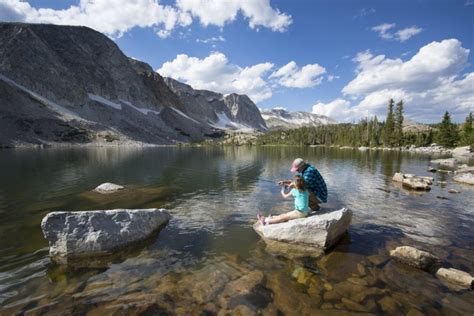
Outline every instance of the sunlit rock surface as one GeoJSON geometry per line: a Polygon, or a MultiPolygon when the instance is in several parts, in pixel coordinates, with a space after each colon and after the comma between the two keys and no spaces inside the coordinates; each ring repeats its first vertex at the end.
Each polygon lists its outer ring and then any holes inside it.
{"type": "Polygon", "coordinates": [[[170,219],[169,213],[163,209],[117,209],[115,210],[107,210],[76,212],[53,212],[46,215],[43,219],[41,225],[42,230],[45,237],[49,242],[50,248],[49,252],[55,261],[62,262],[67,262],[67,258],[82,257],[89,255],[100,255],[109,254],[116,250],[147,238],[170,219]]]}
{"type": "Polygon", "coordinates": [[[474,185],[474,173],[470,173],[466,172],[467,173],[462,173],[454,176],[453,179],[455,181],[461,183],[467,184],[474,185]]]}
{"type": "Polygon", "coordinates": [[[473,158],[474,156],[474,152],[471,152],[470,150],[470,146],[464,146],[462,147],[456,147],[456,148],[452,150],[452,154],[454,157],[469,158],[473,158]]]}
{"type": "Polygon", "coordinates": [[[293,220],[283,223],[264,225],[257,223],[253,226],[254,230],[265,239],[277,240],[291,243],[304,244],[319,248],[328,249],[337,243],[346,232],[351,221],[352,215],[352,211],[344,207],[343,209],[319,215],[315,215],[305,218],[293,220]]]}

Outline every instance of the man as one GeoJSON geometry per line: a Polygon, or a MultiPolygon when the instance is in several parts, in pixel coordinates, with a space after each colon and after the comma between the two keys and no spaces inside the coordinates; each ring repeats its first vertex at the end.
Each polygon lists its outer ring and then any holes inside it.
{"type": "MultiPolygon", "coordinates": [[[[327,202],[327,187],[325,182],[323,178],[317,169],[300,158],[298,158],[293,161],[292,166],[290,170],[293,173],[301,173],[308,188],[309,192],[309,206],[312,211],[316,211],[320,208],[318,204],[327,202]]],[[[289,180],[282,181],[278,181],[280,185],[288,185],[293,181],[289,180]]]]}

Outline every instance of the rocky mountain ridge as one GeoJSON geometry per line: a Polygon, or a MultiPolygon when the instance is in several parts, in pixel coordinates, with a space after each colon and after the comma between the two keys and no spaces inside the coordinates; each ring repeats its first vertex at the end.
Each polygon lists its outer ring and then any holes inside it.
{"type": "Polygon", "coordinates": [[[273,109],[264,109],[260,111],[263,119],[265,120],[267,126],[270,130],[293,129],[303,127],[312,127],[321,125],[334,124],[338,123],[333,119],[326,116],[316,114],[302,111],[292,112],[286,110],[282,108],[275,108],[273,109]]]}
{"type": "Polygon", "coordinates": [[[147,64],[125,56],[115,43],[103,34],[86,27],[15,23],[0,23],[0,120],[0,146],[7,147],[36,144],[40,145],[69,144],[171,144],[196,141],[223,134],[227,128],[242,128],[266,130],[265,122],[254,117],[258,110],[254,103],[245,96],[234,95],[223,97],[223,101],[202,103],[203,112],[193,108],[194,103],[169,89],[164,79],[147,64]],[[219,113],[225,113],[227,117],[218,117],[219,113]],[[222,125],[221,118],[230,121],[222,125]]]}

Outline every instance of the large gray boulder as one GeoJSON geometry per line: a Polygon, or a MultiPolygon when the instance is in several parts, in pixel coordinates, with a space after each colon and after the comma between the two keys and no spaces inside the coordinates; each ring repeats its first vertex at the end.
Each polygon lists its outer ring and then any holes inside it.
{"type": "Polygon", "coordinates": [[[335,245],[343,236],[347,230],[352,218],[352,211],[344,207],[343,209],[319,215],[315,215],[300,219],[297,219],[282,223],[266,225],[261,225],[258,221],[253,227],[256,232],[265,239],[276,240],[284,242],[292,243],[311,246],[317,248],[328,249],[335,245]]]}
{"type": "Polygon", "coordinates": [[[170,220],[170,215],[165,209],[152,209],[124,209],[89,211],[73,212],[52,212],[47,214],[43,219],[41,225],[44,236],[48,240],[50,248],[50,255],[55,261],[62,262],[67,262],[66,258],[83,257],[90,255],[105,255],[110,254],[114,251],[129,245],[146,239],[170,220]]]}

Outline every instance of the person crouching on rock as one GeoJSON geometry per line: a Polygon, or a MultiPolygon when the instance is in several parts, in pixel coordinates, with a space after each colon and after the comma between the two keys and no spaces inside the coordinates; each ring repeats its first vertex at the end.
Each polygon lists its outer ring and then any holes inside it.
{"type": "Polygon", "coordinates": [[[275,216],[271,216],[265,217],[259,214],[258,213],[257,217],[261,224],[265,225],[268,224],[272,224],[284,222],[295,219],[302,218],[306,217],[309,213],[310,210],[309,205],[309,192],[302,176],[298,174],[296,174],[293,181],[289,184],[288,188],[291,189],[288,193],[284,191],[286,186],[282,186],[281,192],[282,198],[289,198],[292,196],[294,197],[295,209],[292,211],[279,215],[275,216]]]}
{"type": "MultiPolygon", "coordinates": [[[[303,176],[304,180],[309,192],[309,205],[310,209],[314,212],[320,209],[320,204],[327,202],[328,193],[326,184],[322,176],[316,168],[305,161],[301,158],[298,158],[293,161],[290,171],[293,173],[299,173],[303,176]]],[[[283,180],[278,182],[278,184],[283,185],[288,185],[292,180],[283,180]]]]}

